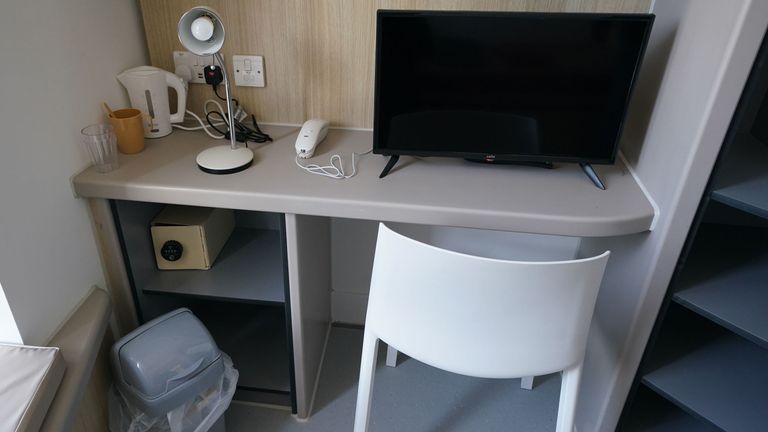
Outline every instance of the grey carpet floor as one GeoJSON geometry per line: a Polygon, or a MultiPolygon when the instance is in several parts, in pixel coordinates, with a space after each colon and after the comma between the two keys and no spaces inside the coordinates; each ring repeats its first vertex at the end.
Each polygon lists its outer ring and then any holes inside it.
{"type": "MultiPolygon", "coordinates": [[[[558,375],[537,377],[533,391],[521,390],[519,379],[499,380],[471,378],[442,371],[401,355],[398,367],[390,369],[384,365],[385,351],[380,343],[379,365],[376,372],[370,432],[418,432],[553,431],[555,427],[560,380],[558,375]]],[[[306,421],[297,421],[288,410],[236,403],[231,405],[226,418],[228,432],[266,431],[271,432],[352,432],[363,330],[335,326],[331,332],[312,416],[306,421]]]]}

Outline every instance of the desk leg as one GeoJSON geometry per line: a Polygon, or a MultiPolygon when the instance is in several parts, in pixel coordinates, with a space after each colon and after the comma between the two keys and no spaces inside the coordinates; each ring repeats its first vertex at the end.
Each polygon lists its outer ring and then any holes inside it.
{"type": "Polygon", "coordinates": [[[395,348],[388,344],[387,348],[386,361],[386,365],[389,367],[396,367],[397,365],[397,360],[398,352],[395,348]]]}
{"type": "Polygon", "coordinates": [[[108,200],[91,198],[87,200],[105,279],[107,291],[111,294],[113,305],[113,330],[115,338],[118,338],[134,329],[139,325],[131,287],[123,259],[120,242],[111,208],[108,200]]]}
{"type": "Polygon", "coordinates": [[[331,304],[330,300],[331,282],[330,241],[330,219],[325,217],[285,214],[287,262],[290,298],[291,326],[293,345],[296,401],[298,418],[305,419],[311,414],[313,399],[319,376],[331,323],[331,304]]]}

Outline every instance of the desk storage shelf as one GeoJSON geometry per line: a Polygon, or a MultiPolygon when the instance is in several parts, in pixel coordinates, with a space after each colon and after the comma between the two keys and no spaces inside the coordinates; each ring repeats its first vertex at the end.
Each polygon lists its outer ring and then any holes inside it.
{"type": "Polygon", "coordinates": [[[214,266],[209,270],[193,270],[159,271],[143,287],[144,293],[162,293],[195,296],[205,298],[269,304],[282,304],[286,301],[283,283],[283,265],[280,253],[280,235],[279,231],[247,228],[237,228],[217,258],[214,266]]]}
{"type": "Polygon", "coordinates": [[[689,233],[619,423],[618,431],[713,430],[730,432],[765,430],[768,422],[768,131],[765,126],[768,120],[768,40],[764,39],[708,185],[689,233]],[[659,411],[667,419],[671,413],[680,429],[670,429],[642,420],[656,417],[659,411]]]}
{"type": "Polygon", "coordinates": [[[152,219],[163,208],[163,204],[112,200],[112,210],[118,230],[140,320],[143,323],[178,307],[187,307],[206,325],[221,350],[229,355],[240,374],[235,400],[240,400],[293,406],[293,379],[289,308],[288,304],[283,214],[242,211],[235,211],[236,227],[210,270],[159,270],[156,265],[149,227],[152,219]]]}

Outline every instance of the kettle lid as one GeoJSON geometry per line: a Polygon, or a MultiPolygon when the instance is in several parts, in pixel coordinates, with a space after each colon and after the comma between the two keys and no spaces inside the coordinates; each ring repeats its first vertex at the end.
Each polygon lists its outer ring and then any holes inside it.
{"type": "Polygon", "coordinates": [[[168,72],[164,70],[153,66],[139,66],[124,71],[117,76],[117,79],[122,83],[126,83],[123,81],[132,78],[144,78],[163,73],[163,74],[168,72]]]}

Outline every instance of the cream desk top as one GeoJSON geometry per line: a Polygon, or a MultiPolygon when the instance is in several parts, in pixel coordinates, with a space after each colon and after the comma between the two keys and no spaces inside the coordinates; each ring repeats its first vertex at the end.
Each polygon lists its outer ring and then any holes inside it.
{"type": "MultiPolygon", "coordinates": [[[[202,172],[196,167],[195,156],[206,147],[226,142],[213,140],[203,133],[176,130],[168,137],[147,141],[147,149],[136,155],[120,155],[120,168],[102,175],[90,167],[73,178],[75,192],[81,197],[127,200],[386,221],[587,237],[616,236],[648,231],[654,217],[653,207],[621,160],[612,166],[595,165],[607,187],[605,191],[597,189],[575,164],[557,164],[553,170],[511,165],[485,165],[452,158],[419,158],[404,156],[385,179],[377,178],[387,161],[385,156],[369,154],[359,158],[356,176],[346,180],[339,180],[308,174],[296,166],[294,145],[298,127],[266,126],[264,130],[273,137],[274,143],[250,144],[255,151],[254,165],[241,173],[217,176],[202,172]]],[[[304,162],[327,165],[332,154],[342,154],[346,168],[351,168],[352,152],[362,153],[372,148],[372,131],[331,129],[326,140],[319,145],[313,158],[304,162]]]]}

